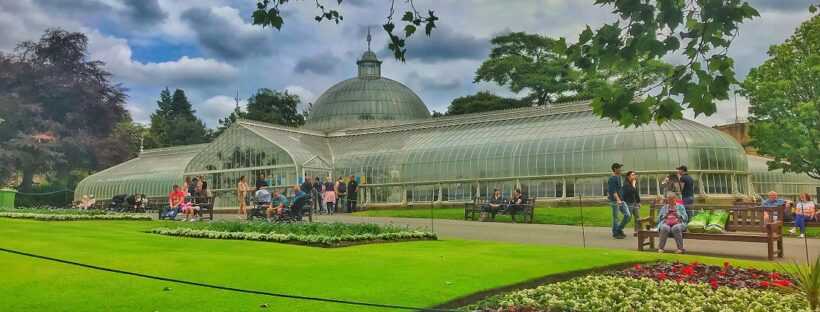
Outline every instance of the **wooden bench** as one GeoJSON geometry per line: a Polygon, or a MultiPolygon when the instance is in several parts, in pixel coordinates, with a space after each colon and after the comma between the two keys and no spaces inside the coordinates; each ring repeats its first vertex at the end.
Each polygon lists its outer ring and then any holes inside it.
{"type": "Polygon", "coordinates": [[[202,196],[200,197],[192,197],[191,200],[195,205],[199,207],[197,213],[201,220],[207,219],[213,221],[213,216],[214,198],[213,196],[209,197],[202,196]],[[207,217],[205,216],[207,213],[207,217]]]}
{"type": "Polygon", "coordinates": [[[465,202],[465,206],[464,219],[465,221],[469,220],[476,221],[476,213],[480,214],[484,209],[483,205],[487,202],[488,198],[483,196],[481,197],[476,197],[471,201],[465,202]]]}
{"type": "MultiPolygon", "coordinates": [[[[522,204],[523,210],[519,212],[523,217],[523,221],[526,223],[534,223],[534,204],[536,197],[531,198],[531,199],[524,197],[525,204],[522,204]]],[[[509,200],[500,212],[502,214],[510,214],[512,205],[509,200]]]]}
{"type": "MultiPolygon", "coordinates": [[[[766,243],[768,248],[768,259],[773,261],[775,253],[779,258],[783,258],[783,237],[782,232],[783,224],[781,220],[774,221],[773,213],[777,212],[781,218],[784,214],[784,207],[717,206],[692,206],[698,211],[710,211],[723,210],[729,213],[729,217],[727,221],[726,232],[719,234],[684,232],[684,239],[726,241],[766,243]]],[[[661,209],[662,205],[651,205],[649,217],[637,219],[641,229],[638,233],[638,249],[642,252],[647,246],[650,250],[655,250],[655,238],[660,235],[656,229],[657,221],[657,214],[661,209]]]]}

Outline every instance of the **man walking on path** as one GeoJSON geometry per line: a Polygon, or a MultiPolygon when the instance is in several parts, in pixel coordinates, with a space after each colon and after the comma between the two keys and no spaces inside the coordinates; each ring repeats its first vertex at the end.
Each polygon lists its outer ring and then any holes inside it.
{"type": "Polygon", "coordinates": [[[692,178],[688,174],[688,168],[685,166],[679,166],[677,169],[680,177],[681,187],[681,194],[684,205],[690,205],[694,203],[694,182],[692,178]]]}
{"type": "Polygon", "coordinates": [[[613,173],[608,182],[608,192],[612,210],[612,234],[614,238],[622,239],[626,237],[623,231],[624,227],[628,223],[631,216],[629,209],[625,202],[622,201],[623,195],[622,185],[620,176],[623,165],[616,162],[612,164],[611,169],[613,173]],[[623,215],[623,219],[619,221],[618,216],[619,211],[623,215]]]}

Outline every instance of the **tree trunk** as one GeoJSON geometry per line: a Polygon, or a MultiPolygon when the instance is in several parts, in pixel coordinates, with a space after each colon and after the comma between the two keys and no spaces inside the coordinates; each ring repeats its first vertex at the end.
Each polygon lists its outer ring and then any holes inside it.
{"type": "Polygon", "coordinates": [[[27,169],[23,171],[23,177],[20,186],[20,190],[24,192],[29,192],[31,189],[33,182],[34,171],[30,169],[27,169]]]}

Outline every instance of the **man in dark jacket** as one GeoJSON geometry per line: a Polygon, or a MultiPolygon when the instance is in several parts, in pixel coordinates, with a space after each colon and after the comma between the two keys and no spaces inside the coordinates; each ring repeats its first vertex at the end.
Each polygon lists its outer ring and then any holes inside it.
{"type": "Polygon", "coordinates": [[[347,213],[351,213],[356,211],[357,197],[358,187],[358,183],[355,179],[355,175],[350,175],[347,185],[347,213]]]}

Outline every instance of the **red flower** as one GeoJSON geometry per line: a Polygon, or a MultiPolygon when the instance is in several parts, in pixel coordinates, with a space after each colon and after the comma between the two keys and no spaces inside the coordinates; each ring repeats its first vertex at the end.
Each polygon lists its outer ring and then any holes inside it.
{"type": "Polygon", "coordinates": [[[791,285],[789,281],[787,280],[775,280],[771,282],[780,286],[787,287],[789,287],[791,285]]]}
{"type": "Polygon", "coordinates": [[[667,278],[667,274],[663,273],[661,273],[657,275],[658,280],[659,279],[663,279],[667,278]]]}
{"type": "Polygon", "coordinates": [[[730,265],[728,261],[724,262],[723,265],[724,267],[728,267],[730,265]]]}
{"type": "Polygon", "coordinates": [[[678,267],[674,266],[672,267],[671,268],[672,271],[677,271],[678,269],[678,267]]]}
{"type": "Polygon", "coordinates": [[[715,288],[718,287],[718,283],[717,280],[713,280],[715,279],[711,280],[710,285],[710,286],[715,288]]]}
{"type": "Polygon", "coordinates": [[[760,286],[766,288],[770,286],[770,284],[768,282],[764,281],[763,280],[760,284],[760,286]]]}
{"type": "Polygon", "coordinates": [[[725,275],[725,271],[724,270],[720,270],[718,274],[722,276],[725,275]]]}
{"type": "Polygon", "coordinates": [[[699,263],[699,261],[695,261],[691,264],[696,265],[700,264],[699,263]]]}
{"type": "Polygon", "coordinates": [[[638,263],[635,263],[634,266],[634,270],[639,270],[639,266],[640,267],[638,263]]]}
{"type": "Polygon", "coordinates": [[[694,275],[694,271],[690,266],[689,268],[683,267],[685,268],[681,268],[681,273],[684,275],[690,275],[688,276],[694,275]]]}
{"type": "Polygon", "coordinates": [[[776,279],[780,278],[779,274],[775,273],[771,273],[770,276],[772,279],[776,279]]]}

